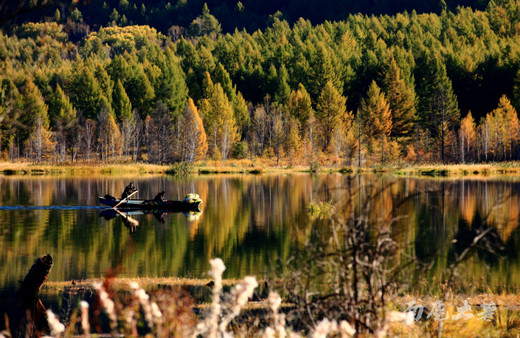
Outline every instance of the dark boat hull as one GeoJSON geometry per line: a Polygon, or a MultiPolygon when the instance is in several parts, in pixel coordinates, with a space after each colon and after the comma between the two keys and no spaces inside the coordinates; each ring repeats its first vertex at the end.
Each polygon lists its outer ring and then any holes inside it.
{"type": "Polygon", "coordinates": [[[99,197],[99,203],[115,208],[116,204],[118,209],[135,210],[165,210],[182,212],[187,211],[200,211],[199,206],[201,201],[192,202],[178,201],[170,201],[172,200],[165,201],[143,200],[128,200],[118,205],[121,200],[117,199],[103,197],[99,197]]]}

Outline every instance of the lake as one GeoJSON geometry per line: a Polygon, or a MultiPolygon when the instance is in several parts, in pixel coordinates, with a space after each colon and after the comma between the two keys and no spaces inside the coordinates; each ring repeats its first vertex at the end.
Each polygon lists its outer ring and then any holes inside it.
{"type": "Polygon", "coordinates": [[[360,204],[372,195],[373,217],[392,215],[393,221],[388,224],[393,238],[407,255],[429,265],[428,274],[435,277],[447,268],[481,230],[490,228],[489,239],[476,249],[460,267],[462,278],[478,278],[493,290],[514,289],[520,285],[519,249],[520,245],[519,220],[520,178],[436,179],[370,175],[352,176],[337,174],[294,174],[278,175],[265,174],[261,175],[207,175],[182,178],[165,176],[87,177],[0,176],[0,290],[14,289],[27,273],[36,258],[49,252],[55,260],[48,280],[55,281],[104,277],[110,269],[121,277],[147,276],[208,277],[209,259],[220,256],[226,265],[225,278],[253,275],[262,278],[276,272],[277,263],[288,260],[304,248],[311,228],[323,223],[314,223],[306,210],[310,202],[330,201],[340,207],[343,200],[355,195],[360,204]],[[182,200],[187,193],[197,192],[203,200],[200,214],[187,215],[180,213],[103,216],[103,209],[98,202],[98,197],[107,194],[119,196],[128,182],[134,182],[139,189],[138,198],[153,198],[158,191],[165,190],[167,199],[182,200]]]}

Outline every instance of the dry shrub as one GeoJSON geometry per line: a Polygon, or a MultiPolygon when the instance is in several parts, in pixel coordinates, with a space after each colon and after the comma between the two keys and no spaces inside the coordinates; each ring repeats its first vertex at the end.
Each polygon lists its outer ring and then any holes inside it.
{"type": "Polygon", "coordinates": [[[379,215],[374,204],[377,196],[385,192],[389,187],[372,189],[370,194],[361,200],[358,195],[362,190],[345,191],[344,198],[334,204],[330,203],[313,204],[309,209],[314,223],[311,234],[297,261],[303,263],[285,266],[286,275],[283,279],[284,294],[288,302],[294,304],[294,308],[287,314],[287,320],[295,330],[307,333],[317,329],[319,322],[322,326],[334,328],[334,323],[350,323],[359,334],[384,334],[391,326],[385,321],[387,298],[396,275],[401,270],[396,258],[397,244],[390,236],[389,230],[394,219],[389,215],[379,215]],[[330,321],[324,323],[325,318],[330,321]]]}

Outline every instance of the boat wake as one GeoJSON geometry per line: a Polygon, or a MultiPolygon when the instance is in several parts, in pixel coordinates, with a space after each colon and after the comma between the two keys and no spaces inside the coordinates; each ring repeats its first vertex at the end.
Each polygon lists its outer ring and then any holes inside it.
{"type": "Polygon", "coordinates": [[[102,209],[107,207],[97,206],[0,206],[0,210],[66,210],[87,209],[102,209]]]}

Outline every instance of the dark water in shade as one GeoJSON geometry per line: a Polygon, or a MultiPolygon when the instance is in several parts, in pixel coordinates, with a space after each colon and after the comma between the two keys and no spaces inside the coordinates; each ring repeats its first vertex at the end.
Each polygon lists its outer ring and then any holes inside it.
{"type": "Polygon", "coordinates": [[[360,202],[377,191],[383,191],[374,197],[372,217],[391,213],[398,220],[391,225],[392,236],[406,254],[431,263],[432,278],[452,263],[454,256],[470,243],[479,229],[491,227],[492,245],[498,255],[491,254],[483,248],[478,249],[460,269],[465,278],[480,278],[491,288],[517,288],[520,284],[520,234],[518,230],[520,206],[520,178],[490,179],[453,179],[445,180],[398,178],[390,176],[364,176],[291,174],[287,175],[241,175],[195,176],[187,178],[176,178],[161,176],[69,178],[18,176],[0,176],[0,294],[4,303],[7,291],[16,288],[18,280],[22,280],[36,258],[49,252],[55,260],[48,280],[56,281],[102,277],[112,268],[121,277],[148,276],[207,277],[210,258],[221,257],[227,267],[224,277],[241,277],[251,274],[261,278],[275,271],[276,262],[289,259],[304,245],[314,224],[306,212],[309,202],[331,201],[339,206],[349,196],[355,194],[360,202]],[[137,198],[153,198],[158,191],[166,190],[168,199],[180,200],[189,192],[198,193],[203,201],[200,215],[176,213],[162,214],[129,214],[130,221],[119,215],[105,215],[97,197],[107,194],[118,196],[131,180],[140,189],[137,198]]]}

